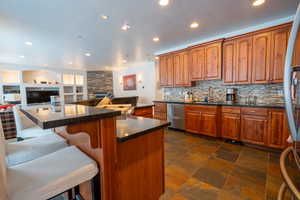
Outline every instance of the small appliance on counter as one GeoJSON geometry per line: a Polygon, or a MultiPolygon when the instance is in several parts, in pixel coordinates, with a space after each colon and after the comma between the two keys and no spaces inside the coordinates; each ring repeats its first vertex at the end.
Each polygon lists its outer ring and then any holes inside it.
{"type": "Polygon", "coordinates": [[[235,103],[236,101],[236,89],[234,88],[227,88],[226,91],[226,102],[229,103],[235,103]]]}
{"type": "Polygon", "coordinates": [[[61,105],[60,98],[59,96],[50,96],[50,101],[52,106],[60,106],[61,105]]]}
{"type": "Polygon", "coordinates": [[[191,91],[187,91],[184,96],[184,101],[187,102],[192,102],[193,100],[193,93],[191,91]]]}

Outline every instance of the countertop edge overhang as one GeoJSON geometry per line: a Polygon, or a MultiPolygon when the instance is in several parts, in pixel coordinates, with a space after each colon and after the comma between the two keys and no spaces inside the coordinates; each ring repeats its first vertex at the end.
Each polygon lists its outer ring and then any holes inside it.
{"type": "MultiPolygon", "coordinates": [[[[158,120],[162,122],[161,123],[160,125],[156,125],[150,128],[146,128],[145,130],[135,132],[130,134],[130,135],[122,137],[117,137],[117,141],[121,143],[121,142],[125,142],[132,139],[142,136],[155,131],[170,126],[171,123],[167,121],[158,120]]],[[[155,120],[157,119],[152,119],[155,120]]]]}
{"type": "Polygon", "coordinates": [[[107,112],[98,114],[94,114],[82,116],[67,117],[63,119],[54,120],[44,121],[39,120],[39,119],[32,114],[30,113],[30,109],[24,109],[20,108],[21,112],[23,113],[30,119],[40,127],[43,129],[47,129],[59,127],[69,125],[76,124],[84,122],[98,120],[100,119],[114,117],[122,115],[120,111],[114,111],[110,110],[110,112],[107,112]]]}
{"type": "Polygon", "coordinates": [[[154,100],[153,102],[161,103],[178,104],[195,105],[212,106],[227,106],[244,107],[249,107],[266,108],[280,108],[284,109],[285,107],[285,105],[283,104],[251,104],[235,103],[231,104],[220,102],[191,102],[177,101],[159,100],[154,100]]]}

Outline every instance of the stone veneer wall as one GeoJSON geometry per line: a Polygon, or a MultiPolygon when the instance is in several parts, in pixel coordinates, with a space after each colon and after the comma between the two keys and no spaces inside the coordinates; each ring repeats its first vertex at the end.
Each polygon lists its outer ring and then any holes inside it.
{"type": "Polygon", "coordinates": [[[257,103],[284,103],[283,88],[283,84],[275,84],[253,85],[246,85],[228,86],[224,86],[222,81],[198,81],[194,87],[170,88],[164,88],[164,100],[184,100],[184,95],[186,91],[192,91],[194,96],[194,97],[198,98],[202,100],[204,97],[208,96],[208,90],[210,86],[212,89],[212,96],[215,101],[226,101],[226,88],[237,88],[237,102],[245,102],[248,96],[257,96],[257,103]]]}
{"type": "Polygon", "coordinates": [[[88,94],[103,93],[109,93],[113,94],[113,75],[112,71],[87,71],[87,84],[88,94]]]}

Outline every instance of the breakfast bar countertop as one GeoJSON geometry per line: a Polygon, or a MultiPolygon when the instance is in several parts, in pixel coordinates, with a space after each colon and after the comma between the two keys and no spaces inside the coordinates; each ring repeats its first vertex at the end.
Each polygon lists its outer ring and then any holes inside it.
{"type": "Polygon", "coordinates": [[[163,103],[167,103],[180,104],[197,105],[217,106],[229,106],[246,107],[250,107],[267,108],[285,108],[285,104],[281,103],[260,103],[254,104],[238,103],[240,102],[235,103],[217,102],[189,102],[183,101],[177,100],[179,101],[169,100],[157,100],[152,102],[163,103]]]}
{"type": "Polygon", "coordinates": [[[55,107],[50,105],[42,106],[32,106],[22,107],[21,110],[26,116],[43,129],[47,129],[79,123],[104,118],[117,116],[121,115],[121,112],[107,109],[103,109],[89,106],[68,104],[63,106],[57,106],[55,107]]]}
{"type": "Polygon", "coordinates": [[[170,122],[155,119],[140,117],[131,116],[129,117],[118,117],[117,120],[117,136],[118,142],[123,142],[146,134],[162,128],[166,127],[170,125],[170,122]]]}

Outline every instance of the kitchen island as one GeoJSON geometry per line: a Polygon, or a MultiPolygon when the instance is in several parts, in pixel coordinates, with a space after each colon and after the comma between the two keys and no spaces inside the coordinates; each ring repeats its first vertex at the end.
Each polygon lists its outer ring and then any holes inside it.
{"type": "MultiPolygon", "coordinates": [[[[22,112],[42,128],[55,128],[55,132],[66,139],[70,145],[75,145],[97,162],[100,170],[99,181],[99,191],[101,191],[101,199],[106,200],[157,200],[164,192],[164,128],[170,124],[165,121],[135,117],[125,117],[118,111],[97,108],[88,106],[78,105],[67,105],[59,107],[43,107],[32,109],[28,108],[21,109],[22,112]]],[[[81,193],[86,200],[92,199],[90,191],[90,183],[85,183],[80,186],[81,193]]]]}

